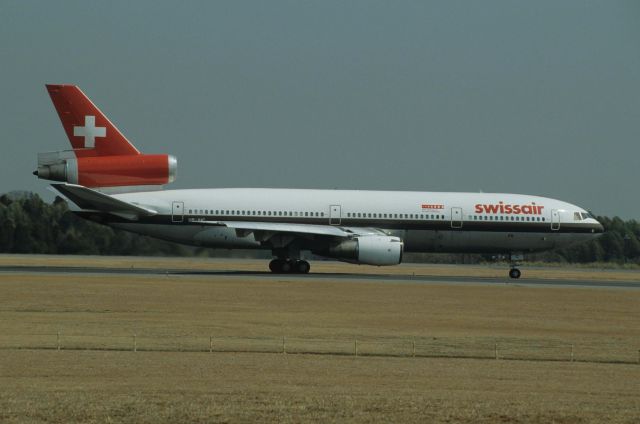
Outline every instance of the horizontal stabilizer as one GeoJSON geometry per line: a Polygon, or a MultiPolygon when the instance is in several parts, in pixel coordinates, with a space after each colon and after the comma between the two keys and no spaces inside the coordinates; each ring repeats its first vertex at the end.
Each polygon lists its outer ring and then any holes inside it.
{"type": "Polygon", "coordinates": [[[52,186],[64,196],[83,209],[96,210],[115,214],[129,218],[134,218],[140,216],[148,216],[157,215],[156,211],[136,205],[131,204],[83,186],[70,184],[53,184],[52,186]]]}

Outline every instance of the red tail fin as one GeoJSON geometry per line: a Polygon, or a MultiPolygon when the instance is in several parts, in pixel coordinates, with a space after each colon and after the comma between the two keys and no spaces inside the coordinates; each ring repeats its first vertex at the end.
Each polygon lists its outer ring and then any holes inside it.
{"type": "Polygon", "coordinates": [[[78,87],[73,85],[46,85],[47,89],[67,135],[77,157],[104,156],[137,155],[141,154],[78,87]]]}

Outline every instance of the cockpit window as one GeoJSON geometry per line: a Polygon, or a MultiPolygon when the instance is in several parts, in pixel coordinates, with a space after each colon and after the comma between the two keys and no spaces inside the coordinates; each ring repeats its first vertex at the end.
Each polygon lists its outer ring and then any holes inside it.
{"type": "Polygon", "coordinates": [[[580,212],[574,212],[574,221],[579,221],[583,219],[580,212]]]}

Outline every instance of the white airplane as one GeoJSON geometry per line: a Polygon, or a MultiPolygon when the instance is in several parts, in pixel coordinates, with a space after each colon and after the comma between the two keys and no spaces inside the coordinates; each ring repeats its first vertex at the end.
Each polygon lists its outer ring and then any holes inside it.
{"type": "Polygon", "coordinates": [[[566,202],[532,195],[482,193],[234,188],[215,189],[162,190],[162,186],[175,180],[178,161],[172,156],[141,154],[76,85],[46,85],[73,149],[39,154],[36,174],[39,178],[63,182],[52,186],[76,206],[74,212],[84,218],[124,230],[184,244],[219,248],[269,249],[275,258],[269,264],[270,271],[278,273],[308,273],[311,265],[300,257],[301,250],[347,262],[380,266],[400,264],[404,252],[456,252],[509,254],[511,259],[510,277],[519,278],[521,273],[516,264],[526,252],[542,251],[592,239],[603,232],[603,227],[588,211],[566,202]]]}

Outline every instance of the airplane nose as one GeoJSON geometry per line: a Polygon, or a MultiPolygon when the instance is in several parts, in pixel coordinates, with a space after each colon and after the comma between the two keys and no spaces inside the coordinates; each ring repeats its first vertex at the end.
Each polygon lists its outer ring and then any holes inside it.
{"type": "Polygon", "coordinates": [[[604,233],[604,229],[603,225],[599,222],[595,223],[597,224],[594,224],[593,232],[599,234],[604,233]]]}

